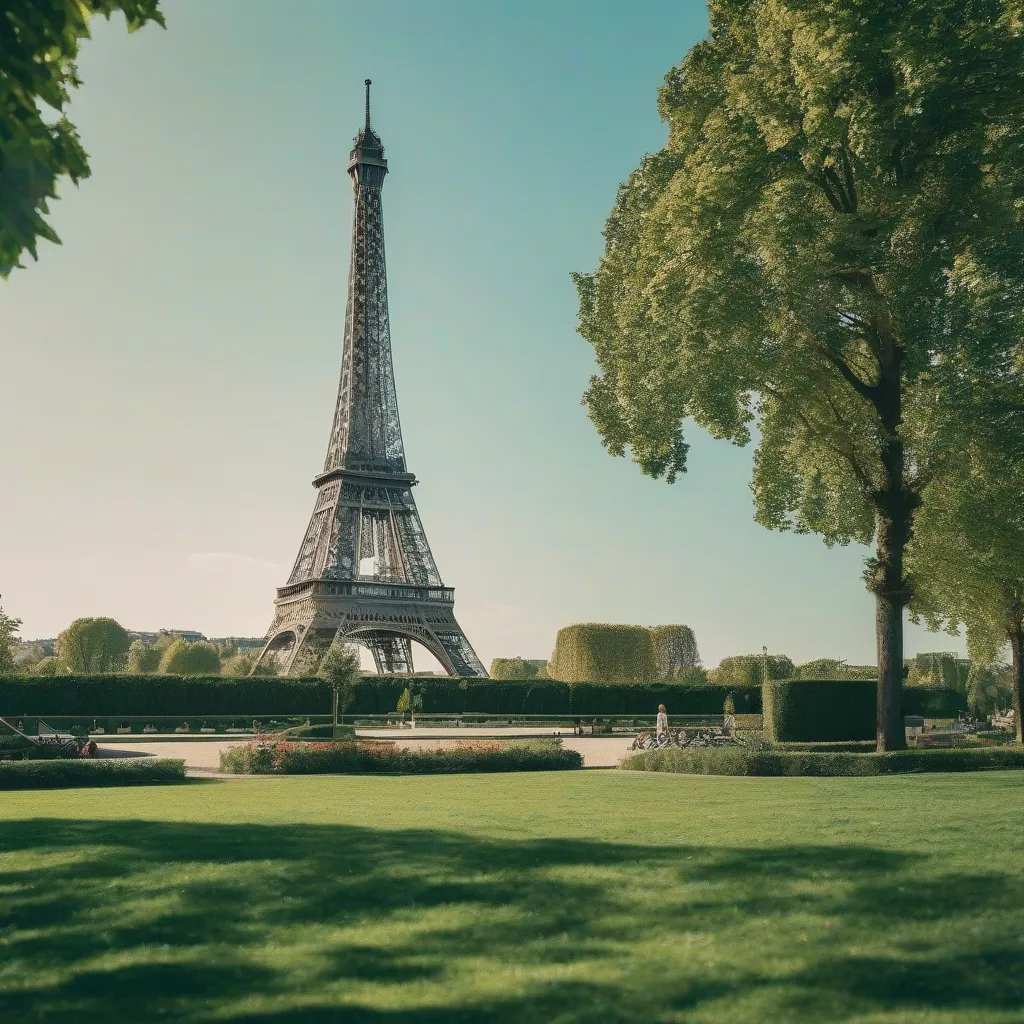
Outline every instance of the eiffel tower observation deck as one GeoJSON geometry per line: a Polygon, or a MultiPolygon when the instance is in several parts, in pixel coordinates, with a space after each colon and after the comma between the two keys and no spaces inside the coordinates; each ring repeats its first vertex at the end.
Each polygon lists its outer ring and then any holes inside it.
{"type": "Polygon", "coordinates": [[[389,323],[381,192],[387,168],[382,141],[370,124],[370,80],[366,81],[366,122],[355,138],[347,169],[354,187],[354,215],[339,395],[323,471],[312,481],[317,493],[313,512],[288,582],[277,590],[274,618],[257,664],[291,675],[314,673],[335,637],[364,645],[372,652],[379,673],[412,673],[411,641],[421,643],[452,676],[486,676],[486,672],[454,616],[454,589],[444,586],[428,544],[412,492],[417,480],[407,469],[394,380],[389,323]]]}

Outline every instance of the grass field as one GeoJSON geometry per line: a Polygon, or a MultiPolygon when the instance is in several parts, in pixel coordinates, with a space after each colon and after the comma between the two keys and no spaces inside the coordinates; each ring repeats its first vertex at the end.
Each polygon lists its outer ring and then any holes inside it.
{"type": "Polygon", "coordinates": [[[15,1022],[82,1020],[441,1024],[448,1021],[594,1022],[1022,1022],[1024,1011],[1024,772],[839,779],[708,778],[611,771],[485,776],[240,779],[160,787],[0,794],[0,1021],[15,1022]]]}

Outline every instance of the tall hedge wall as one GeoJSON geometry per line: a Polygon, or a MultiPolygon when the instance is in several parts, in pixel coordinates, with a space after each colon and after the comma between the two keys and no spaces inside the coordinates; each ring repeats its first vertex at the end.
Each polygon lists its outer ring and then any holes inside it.
{"type": "Polygon", "coordinates": [[[557,633],[555,649],[547,667],[550,678],[568,682],[640,682],[657,678],[659,673],[652,632],[647,627],[613,624],[582,623],[564,627],[557,633]]]}
{"type": "MultiPolygon", "coordinates": [[[[31,677],[0,678],[0,716],[213,716],[217,715],[266,716],[330,714],[331,688],[321,680],[268,677],[67,676],[47,678],[31,677]]],[[[538,679],[501,681],[428,676],[367,676],[357,684],[355,699],[346,714],[365,715],[394,713],[401,692],[413,681],[423,694],[423,714],[544,714],[570,716],[655,715],[659,703],[665,703],[670,714],[721,714],[725,697],[732,693],[738,713],[760,713],[761,696],[759,687],[697,686],[675,683],[569,683],[538,679]]]]}
{"type": "MultiPolygon", "coordinates": [[[[764,726],[767,737],[776,741],[824,741],[869,740],[875,738],[877,684],[876,680],[820,680],[790,679],[770,681],[763,694],[764,726]]],[[[957,691],[903,687],[903,715],[920,715],[933,718],[953,717],[966,708],[965,696],[957,691]]]]}

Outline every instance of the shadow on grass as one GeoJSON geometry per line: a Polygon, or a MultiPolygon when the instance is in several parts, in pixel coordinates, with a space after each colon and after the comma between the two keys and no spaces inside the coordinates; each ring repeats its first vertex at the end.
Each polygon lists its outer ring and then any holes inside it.
{"type": "Polygon", "coordinates": [[[925,856],[867,847],[795,846],[753,849],[634,845],[565,839],[498,840],[446,831],[389,831],[343,826],[98,822],[34,819],[3,823],[0,841],[0,1020],[52,1022],[79,1015],[108,1022],[162,1020],[324,1024],[328,1021],[433,1024],[444,1021],[609,1022],[661,1019],[727,1020],[736,1001],[760,1007],[750,1020],[841,1019],[859,1014],[955,1008],[974,1015],[1011,1009],[1024,1002],[1024,941],[1005,921],[1024,900],[1020,876],[928,873],[925,856]]]}

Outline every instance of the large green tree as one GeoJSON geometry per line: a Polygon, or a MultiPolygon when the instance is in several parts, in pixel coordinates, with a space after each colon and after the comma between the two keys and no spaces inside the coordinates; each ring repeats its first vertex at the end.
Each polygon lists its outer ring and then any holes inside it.
{"type": "Polygon", "coordinates": [[[15,670],[15,652],[18,646],[18,634],[22,624],[22,620],[7,615],[0,606],[0,675],[8,674],[15,670]]]}
{"type": "Polygon", "coordinates": [[[113,619],[106,617],[77,619],[57,637],[56,653],[60,663],[73,672],[82,673],[103,673],[119,671],[124,669],[131,641],[127,631],[113,619]]]}
{"type": "Polygon", "coordinates": [[[81,84],[75,63],[81,40],[89,37],[91,17],[123,12],[130,32],[153,20],[163,25],[157,0],[5,0],[0,9],[0,277],[7,278],[26,250],[36,259],[39,237],[59,244],[60,239],[46,220],[48,200],[57,198],[57,181],[66,175],[75,184],[90,174],[87,156],[75,128],[64,113],[73,89],[81,84]]]}
{"type": "Polygon", "coordinates": [[[1009,370],[1024,294],[1024,160],[1024,21],[1018,0],[710,0],[711,35],[666,76],[659,108],[670,129],[667,147],[645,159],[622,187],[606,227],[604,256],[596,273],[578,276],[581,333],[595,348],[599,369],[584,399],[609,452],[631,455],[645,473],[671,481],[687,467],[683,423],[690,418],[715,436],[743,446],[758,431],[752,486],[756,520],[767,528],[819,533],[827,543],[875,543],[864,577],[876,600],[879,749],[902,747],[903,612],[912,593],[903,558],[926,485],[940,473],[957,471],[943,457],[948,437],[972,418],[978,430],[995,432],[1020,415],[1009,370]]]}
{"type": "MultiPolygon", "coordinates": [[[[980,667],[996,662],[1008,645],[1010,649],[1017,739],[1022,742],[1021,708],[1024,697],[1024,472],[1019,461],[999,458],[986,446],[973,445],[967,455],[968,472],[938,479],[929,488],[917,522],[908,560],[916,592],[911,610],[935,629],[945,628],[953,634],[965,626],[969,653],[980,667]]],[[[988,676],[975,674],[967,686],[974,691],[991,689],[988,676]]]]}

